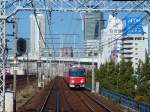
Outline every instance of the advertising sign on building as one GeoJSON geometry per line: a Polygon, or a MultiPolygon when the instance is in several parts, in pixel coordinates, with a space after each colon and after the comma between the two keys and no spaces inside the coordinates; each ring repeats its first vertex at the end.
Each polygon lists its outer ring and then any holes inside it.
{"type": "Polygon", "coordinates": [[[142,17],[140,16],[129,16],[131,17],[127,17],[126,20],[125,18],[126,24],[124,31],[124,35],[140,34],[144,34],[142,26],[142,17]]]}

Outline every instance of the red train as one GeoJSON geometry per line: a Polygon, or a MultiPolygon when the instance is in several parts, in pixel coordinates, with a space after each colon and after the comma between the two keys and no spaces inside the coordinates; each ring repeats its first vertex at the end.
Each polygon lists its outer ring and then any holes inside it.
{"type": "Polygon", "coordinates": [[[70,88],[75,88],[78,87],[76,88],[83,87],[84,89],[86,81],[85,68],[80,66],[72,66],[68,68],[66,72],[64,72],[64,77],[66,81],[70,88]]]}

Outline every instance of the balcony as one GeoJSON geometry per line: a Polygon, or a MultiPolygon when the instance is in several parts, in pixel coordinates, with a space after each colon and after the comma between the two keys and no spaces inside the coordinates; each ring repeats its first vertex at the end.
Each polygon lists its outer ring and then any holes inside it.
{"type": "Polygon", "coordinates": [[[122,49],[133,49],[134,46],[132,45],[122,45],[122,49]]]}
{"type": "Polygon", "coordinates": [[[133,53],[132,47],[131,49],[123,49],[122,48],[121,53],[133,53]]]}
{"type": "Polygon", "coordinates": [[[124,44],[132,44],[133,42],[133,40],[125,40],[121,43],[124,44]]]}
{"type": "Polygon", "coordinates": [[[133,58],[133,54],[122,54],[125,59],[128,59],[133,58]]]}

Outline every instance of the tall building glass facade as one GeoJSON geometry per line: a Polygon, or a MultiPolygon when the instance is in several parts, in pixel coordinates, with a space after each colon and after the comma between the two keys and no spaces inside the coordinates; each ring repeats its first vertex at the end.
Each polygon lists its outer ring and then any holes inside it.
{"type": "Polygon", "coordinates": [[[99,47],[101,36],[101,29],[102,31],[104,21],[103,20],[103,14],[100,12],[89,12],[85,14],[84,21],[84,30],[85,28],[84,32],[85,30],[84,35],[84,41],[85,41],[84,43],[87,55],[90,56],[88,55],[92,55],[93,51],[95,55],[99,52],[99,47]]]}
{"type": "Polygon", "coordinates": [[[85,26],[85,38],[83,39],[88,40],[99,40],[100,38],[100,32],[102,28],[103,22],[102,18],[103,20],[103,14],[100,12],[89,12],[91,13],[86,13],[85,18],[84,16],[85,26]]]}

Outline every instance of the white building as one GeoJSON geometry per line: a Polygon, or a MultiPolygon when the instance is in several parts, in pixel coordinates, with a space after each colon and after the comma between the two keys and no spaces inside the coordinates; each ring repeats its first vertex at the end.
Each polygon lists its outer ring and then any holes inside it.
{"type": "Polygon", "coordinates": [[[45,37],[45,18],[43,14],[39,13],[35,14],[38,16],[35,18],[35,15],[33,14],[30,15],[30,32],[31,44],[30,55],[34,57],[39,58],[41,54],[40,50],[44,48],[45,48],[45,43],[44,45],[45,37]],[[37,18],[37,20],[35,19],[37,18]]]}
{"type": "Polygon", "coordinates": [[[148,26],[144,26],[143,28],[144,34],[132,34],[125,36],[124,37],[122,40],[122,55],[126,61],[130,61],[129,60],[133,63],[133,67],[135,71],[138,65],[139,60],[143,61],[144,63],[145,59],[146,52],[148,52],[148,26]]]}
{"type": "Polygon", "coordinates": [[[109,59],[113,59],[116,63],[120,61],[121,59],[121,48],[122,40],[121,42],[122,34],[123,24],[121,20],[117,18],[112,16],[113,15],[109,15],[108,21],[108,25],[107,25],[106,29],[102,30],[102,38],[101,45],[102,53],[99,54],[99,65],[107,62],[111,60],[109,59]]]}
{"type": "MultiPolygon", "coordinates": [[[[114,60],[116,63],[120,61],[123,57],[125,60],[126,61],[131,61],[133,66],[134,70],[136,70],[139,60],[143,61],[144,63],[145,59],[145,55],[147,51],[148,53],[148,26],[138,26],[138,28],[140,27],[143,31],[145,33],[141,34],[137,30],[138,35],[137,33],[136,35],[136,31],[133,31],[137,28],[135,26],[132,33],[132,28],[127,35],[124,35],[123,29],[123,25],[122,21],[111,15],[110,14],[108,21],[108,23],[107,28],[102,31],[102,45],[105,45],[103,46],[102,47],[102,52],[103,53],[99,54],[99,65],[107,62],[111,60],[110,59],[114,60]]],[[[135,19],[137,18],[131,17],[130,16],[130,20],[135,19]]],[[[131,27],[133,27],[129,25],[130,26],[126,25],[126,26],[131,27]]],[[[133,23],[134,25],[137,23],[133,23]]],[[[141,22],[140,24],[142,24],[141,22]]]]}

